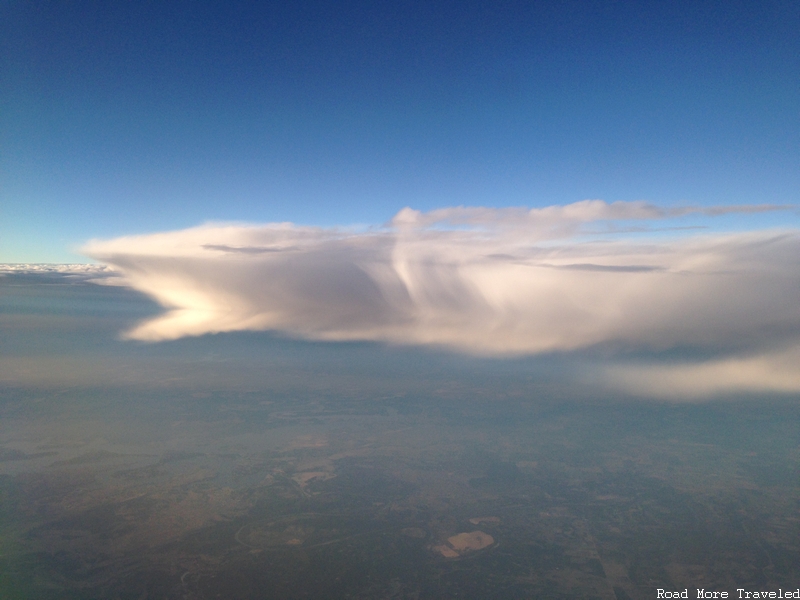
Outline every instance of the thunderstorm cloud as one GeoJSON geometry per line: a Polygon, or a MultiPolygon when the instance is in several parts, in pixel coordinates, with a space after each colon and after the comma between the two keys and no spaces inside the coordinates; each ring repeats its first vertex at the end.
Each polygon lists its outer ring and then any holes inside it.
{"type": "Polygon", "coordinates": [[[261,225],[206,225],[186,230],[89,242],[83,252],[115,269],[130,286],[154,298],[167,310],[124,334],[131,339],[155,341],[237,330],[271,330],[310,340],[365,340],[408,345],[432,345],[478,355],[509,356],[602,349],[616,356],[605,368],[605,379],[613,386],[651,395],[702,396],[729,390],[800,391],[800,232],[793,229],[701,234],[696,230],[640,232],[642,224],[693,212],[710,216],[777,209],[770,206],[664,209],[642,202],[606,202],[593,200],[537,209],[447,208],[424,213],[405,208],[381,228],[356,230],[306,227],[285,223],[261,225]],[[672,350],[703,358],[644,363],[623,359],[638,351],[653,356],[672,350]]]}

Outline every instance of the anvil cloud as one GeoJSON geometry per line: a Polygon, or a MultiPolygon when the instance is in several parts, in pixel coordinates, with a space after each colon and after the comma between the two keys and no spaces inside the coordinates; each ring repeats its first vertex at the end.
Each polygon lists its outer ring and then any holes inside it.
{"type": "MultiPolygon", "coordinates": [[[[119,270],[129,285],[153,297],[168,310],[162,315],[139,324],[126,337],[154,341],[235,330],[273,330],[312,340],[370,340],[399,344],[434,345],[480,355],[515,355],[572,351],[599,346],[628,353],[690,348],[712,361],[688,365],[699,385],[685,384],[689,392],[710,393],[726,385],[708,383],[697,370],[708,367],[717,380],[727,372],[719,361],[758,361],[736,388],[771,389],[770,378],[780,382],[779,389],[800,389],[800,376],[792,375],[791,363],[800,339],[800,232],[793,230],[636,237],[609,234],[634,222],[679,214],[641,202],[610,204],[595,200],[538,209],[450,208],[424,213],[404,208],[387,226],[372,230],[323,229],[286,224],[250,225],[207,225],[186,230],[87,243],[83,252],[119,270]]],[[[619,382],[639,390],[650,382],[681,380],[681,372],[615,366],[619,382]]],[[[706,215],[761,211],[775,207],[702,208],[706,215]]]]}

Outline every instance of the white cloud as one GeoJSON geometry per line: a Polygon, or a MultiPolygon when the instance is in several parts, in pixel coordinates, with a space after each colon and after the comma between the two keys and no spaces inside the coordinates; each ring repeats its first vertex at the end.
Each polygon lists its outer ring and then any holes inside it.
{"type": "MultiPolygon", "coordinates": [[[[208,225],[186,230],[87,243],[84,252],[121,272],[131,286],[157,299],[168,311],[126,332],[129,338],[154,341],[215,332],[242,330],[275,330],[303,338],[321,340],[376,340],[399,344],[437,345],[475,354],[515,355],[574,350],[601,344],[635,350],[660,350],[686,346],[720,354],[770,352],[795,342],[800,331],[800,234],[796,229],[648,240],[594,239],[579,236],[584,225],[598,221],[663,218],[669,212],[642,202],[610,204],[595,200],[538,209],[447,208],[426,213],[405,209],[384,229],[361,231],[300,227],[285,223],[260,226],[208,225]]],[[[625,386],[634,387],[635,379],[620,377],[625,386]]],[[[645,375],[656,380],[656,370],[645,375]]]]}
{"type": "Polygon", "coordinates": [[[604,375],[607,385],[639,395],[670,399],[709,397],[724,393],[769,391],[776,392],[800,392],[800,346],[795,346],[787,350],[742,357],[734,357],[674,365],[637,365],[615,366],[606,369],[604,375]]]}
{"type": "Polygon", "coordinates": [[[9,273],[54,273],[84,275],[95,275],[99,276],[112,274],[112,270],[107,265],[85,264],[61,264],[39,263],[6,263],[0,265],[0,274],[9,273]]]}

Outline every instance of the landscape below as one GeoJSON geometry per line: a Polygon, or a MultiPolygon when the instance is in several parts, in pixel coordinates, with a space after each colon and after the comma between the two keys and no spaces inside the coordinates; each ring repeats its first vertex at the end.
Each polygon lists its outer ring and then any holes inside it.
{"type": "Polygon", "coordinates": [[[794,589],[800,580],[799,403],[790,396],[727,398],[701,403],[666,403],[569,390],[541,376],[529,362],[486,361],[368,344],[308,344],[264,334],[228,334],[153,345],[118,341],[114,335],[130,322],[159,309],[127,290],[51,273],[8,275],[0,281],[0,356],[0,595],[4,598],[231,598],[654,598],[657,589],[756,590],[794,589]]]}

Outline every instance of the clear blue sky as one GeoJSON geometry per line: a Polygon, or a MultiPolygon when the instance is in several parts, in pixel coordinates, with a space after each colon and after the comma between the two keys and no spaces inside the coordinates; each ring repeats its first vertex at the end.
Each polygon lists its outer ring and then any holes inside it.
{"type": "Polygon", "coordinates": [[[30,2],[3,0],[0,4],[0,262],[80,261],[73,249],[87,239],[186,227],[210,220],[281,221],[323,225],[384,222],[405,205],[424,210],[453,205],[538,206],[596,198],[607,200],[644,200],[661,204],[797,204],[800,177],[800,4],[795,1],[723,2],[233,2],[30,2]]]}

